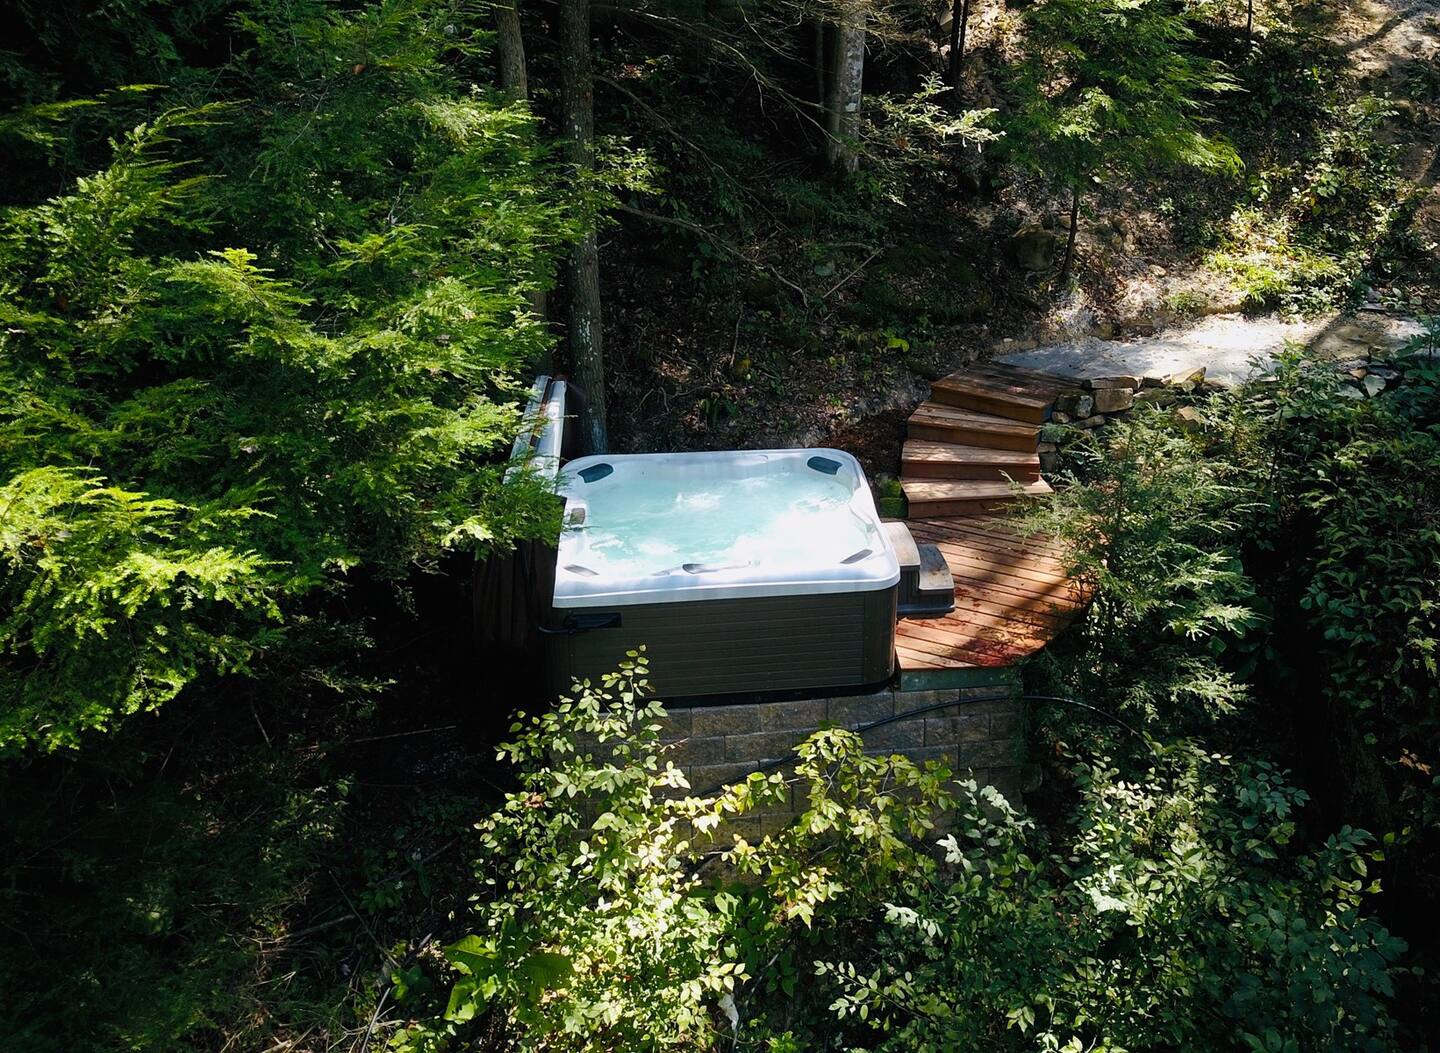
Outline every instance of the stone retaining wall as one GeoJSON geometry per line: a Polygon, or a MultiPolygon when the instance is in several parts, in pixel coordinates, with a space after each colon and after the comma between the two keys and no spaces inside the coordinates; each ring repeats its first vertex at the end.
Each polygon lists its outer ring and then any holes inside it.
{"type": "MultiPolygon", "coordinates": [[[[956,702],[951,707],[903,719],[863,732],[867,753],[874,755],[900,753],[916,761],[943,760],[958,776],[993,786],[1018,806],[1024,745],[1024,710],[1012,685],[1000,685],[929,691],[884,690],[868,695],[729,705],[667,707],[662,741],[675,745],[669,756],[686,775],[694,794],[705,794],[726,783],[738,781],[765,764],[791,757],[794,746],[823,726],[839,726],[855,730],[874,721],[919,710],[941,702],[956,702]],[[972,701],[998,695],[1010,695],[1002,700],[972,701]]],[[[780,827],[803,808],[803,802],[792,800],[788,806],[742,820],[757,829],[732,831],[748,837],[780,827]]]]}

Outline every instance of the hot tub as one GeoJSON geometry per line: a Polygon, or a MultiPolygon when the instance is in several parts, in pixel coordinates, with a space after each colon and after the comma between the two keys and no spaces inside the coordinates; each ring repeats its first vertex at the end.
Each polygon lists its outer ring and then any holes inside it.
{"type": "Polygon", "coordinates": [[[594,679],[616,667],[628,649],[646,645],[653,687],[666,698],[876,684],[891,675],[899,567],[858,464],[850,454],[830,449],[591,456],[570,462],[561,474],[559,489],[567,504],[559,545],[552,607],[545,626],[553,688],[567,691],[572,678],[594,679]]]}

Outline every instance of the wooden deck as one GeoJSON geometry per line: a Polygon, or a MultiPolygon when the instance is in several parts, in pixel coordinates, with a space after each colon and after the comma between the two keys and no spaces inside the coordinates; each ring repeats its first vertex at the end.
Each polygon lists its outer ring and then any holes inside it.
{"type": "Polygon", "coordinates": [[[903,675],[907,671],[1006,667],[1042,648],[1089,602],[1083,587],[1069,576],[1058,552],[1043,541],[1021,537],[1003,520],[991,516],[913,520],[908,524],[917,542],[937,544],[949,565],[956,586],[956,609],[945,617],[923,620],[901,619],[897,626],[896,654],[903,675]]]}
{"type": "Polygon", "coordinates": [[[1068,574],[1059,549],[1048,539],[1022,536],[994,512],[1010,495],[1012,479],[1028,494],[1041,497],[1051,491],[1039,476],[1036,448],[1040,427],[1061,387],[1060,382],[1032,372],[988,364],[960,371],[933,384],[931,398],[912,415],[901,480],[910,506],[908,525],[917,543],[937,544],[955,580],[955,611],[939,619],[901,619],[897,626],[896,653],[902,688],[939,688],[993,682],[999,673],[1044,646],[1082,611],[1090,596],[1068,574]]]}

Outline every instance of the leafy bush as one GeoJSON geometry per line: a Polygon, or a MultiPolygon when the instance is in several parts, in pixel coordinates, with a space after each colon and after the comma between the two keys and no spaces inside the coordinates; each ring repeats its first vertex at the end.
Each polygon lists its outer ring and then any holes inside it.
{"type": "Polygon", "coordinates": [[[1390,966],[1404,946],[1364,913],[1369,835],[1345,829],[1312,853],[1288,848],[1303,795],[1267,764],[1232,766],[1225,758],[1180,747],[1130,779],[1103,758],[1072,761],[1078,803],[1052,843],[993,790],[955,782],[942,766],[865,755],[858,735],[822,730],[798,748],[793,776],[757,774],[708,798],[682,797],[685,781],[656,745],[662,709],[642,702],[644,662],[639,658],[545,714],[516,723],[517,740],[502,751],[520,770],[520,786],[480,827],[491,853],[478,867],[477,930],[444,950],[458,974],[441,1020],[402,1027],[391,1037],[394,1050],[448,1049],[486,1034],[501,1045],[530,1050],[717,1049],[736,1043],[775,1051],[828,1048],[909,1049],[1233,1049],[1238,1036],[1254,1049],[1388,1048],[1390,966]],[[753,842],[727,833],[726,824],[793,796],[800,813],[792,823],[753,842]]]}
{"type": "Polygon", "coordinates": [[[818,967],[842,989],[833,1006],[840,1018],[868,1023],[876,1050],[946,1050],[981,1044],[990,1049],[1047,1050],[1388,1049],[1391,1025],[1383,1000],[1394,992],[1388,968],[1405,946],[1362,912],[1369,835],[1345,828],[1318,850],[1278,862],[1294,830],[1293,813],[1305,798],[1267,764],[1231,767],[1224,757],[1182,753],[1130,779],[1100,759],[1074,765],[1079,801],[1066,844],[1050,846],[1000,800],[966,791],[953,833],[942,842],[947,866],[944,879],[916,884],[883,905],[885,924],[858,952],[818,967]]]}
{"type": "Polygon", "coordinates": [[[1266,500],[1265,514],[1250,520],[1250,545],[1259,553],[1253,572],[1285,612],[1287,672],[1321,692],[1348,718],[1331,730],[1345,750],[1353,803],[1368,820],[1401,827],[1404,811],[1425,822],[1440,811],[1434,784],[1422,759],[1440,751],[1435,729],[1440,695],[1440,541],[1436,513],[1440,506],[1440,440],[1432,426],[1440,412],[1440,367],[1429,353],[1410,353],[1390,363],[1401,371],[1401,383],[1377,398],[1363,399],[1329,367],[1292,355],[1281,361],[1273,381],[1251,387],[1216,410],[1215,433],[1239,452],[1245,488],[1266,500]],[[1393,793],[1412,802],[1403,811],[1391,811],[1384,802],[1393,793]]]}
{"type": "Polygon", "coordinates": [[[660,708],[638,705],[644,662],[635,662],[606,677],[600,690],[587,690],[511,730],[520,736],[500,752],[521,768],[520,788],[480,827],[487,855],[478,862],[482,902],[480,931],[446,948],[445,955],[465,977],[452,989],[445,1019],[463,1025],[491,1004],[500,1006],[520,1048],[704,1048],[715,1028],[710,1011],[747,974],[732,937],[726,902],[706,894],[686,859],[686,818],[697,812],[659,796],[665,789],[684,786],[677,768],[661,767],[656,732],[660,708]]]}
{"type": "MultiPolygon", "coordinates": [[[[351,580],[401,581],[451,548],[481,550],[548,531],[551,514],[532,487],[502,487],[497,460],[514,424],[518,374],[548,339],[527,308],[529,292],[547,282],[553,254],[576,224],[534,138],[533,119],[523,106],[470,92],[456,66],[479,59],[477,29],[445,1],[411,0],[344,13],[329,4],[252,2],[236,15],[249,49],[231,64],[231,98],[172,105],[117,139],[109,165],[78,178],[44,202],[18,204],[0,215],[0,520],[0,747],[74,747],[82,734],[163,704],[200,677],[275,669],[351,580]]],[[[44,109],[6,120],[10,136],[55,121],[44,109]]]]}
{"type": "MultiPolygon", "coordinates": [[[[1395,375],[1389,387],[1368,396],[1332,365],[1287,352],[1269,376],[1186,409],[1187,417],[1139,412],[1104,436],[1072,442],[1072,483],[1031,520],[1074,544],[1074,564],[1097,594],[1082,624],[1048,648],[1028,670],[1031,683],[1126,721],[1163,740],[1185,732],[1233,744],[1263,741],[1306,774],[1314,823],[1379,830],[1388,845],[1387,881],[1419,917],[1433,911],[1440,791],[1433,760],[1440,752],[1440,684],[1436,655],[1440,640],[1440,538],[1435,529],[1440,458],[1433,422],[1440,416],[1440,383],[1430,335],[1408,352],[1371,365],[1377,375],[1395,375]],[[1251,703],[1221,722],[1212,719],[1242,700],[1251,703]]],[[[1061,743],[1079,735],[1066,711],[1050,708],[1036,723],[1061,743]]],[[[1428,977],[1435,949],[1419,927],[1413,959],[1428,977]]],[[[1416,973],[1414,1004],[1433,1002],[1433,982],[1416,973]]],[[[1114,739],[1110,749],[1134,757],[1134,740],[1114,739]]],[[[1111,737],[1104,725],[1083,730],[1090,742],[1111,737]]]]}
{"type": "Polygon", "coordinates": [[[657,744],[663,709],[643,702],[645,662],[639,655],[597,686],[583,685],[551,711],[516,723],[517,738],[500,752],[520,768],[520,786],[480,827],[488,854],[478,862],[480,929],[444,950],[459,973],[440,1024],[403,1029],[394,1039],[395,1049],[425,1049],[463,1032],[490,1009],[519,1049],[707,1049],[761,1012],[777,994],[796,995],[810,964],[799,953],[794,933],[871,911],[870,894],[934,868],[915,840],[933,830],[937,811],[950,802],[942,768],[920,768],[901,757],[865,758],[857,735],[839,731],[819,733],[801,747],[794,778],[758,773],[710,798],[682,796],[688,785],[657,744]],[[795,827],[754,845],[726,833],[724,824],[790,799],[791,781],[808,790],[809,808],[795,827]]]}
{"type": "Polygon", "coordinates": [[[1265,622],[1264,610],[1241,566],[1238,544],[1242,524],[1254,510],[1257,498],[1235,482],[1235,468],[1219,458],[1206,458],[1199,440],[1164,412],[1141,410],[1101,431],[1082,432],[1067,444],[1066,486],[1057,500],[1033,507],[1026,525],[1061,539],[1072,554],[1072,571],[1094,598],[1084,620],[1042,655],[1061,692],[1104,703],[1111,711],[1171,730],[1187,728],[1199,713],[1213,718],[1232,709],[1246,689],[1220,659],[1265,622]]]}

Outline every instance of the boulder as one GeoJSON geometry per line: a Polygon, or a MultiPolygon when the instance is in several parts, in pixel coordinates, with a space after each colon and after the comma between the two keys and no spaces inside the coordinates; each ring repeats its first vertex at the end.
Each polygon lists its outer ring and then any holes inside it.
{"type": "Polygon", "coordinates": [[[1012,261],[1023,270],[1037,272],[1049,270],[1057,262],[1062,246],[1062,239],[1056,234],[1038,227],[1030,227],[1022,230],[1013,235],[1007,244],[1007,251],[1012,261]]]}
{"type": "Polygon", "coordinates": [[[1094,396],[1083,391],[1071,389],[1061,392],[1056,400],[1055,407],[1058,412],[1066,414],[1073,418],[1082,418],[1090,415],[1095,403],[1094,396]]]}
{"type": "Polygon", "coordinates": [[[1153,406],[1164,408],[1174,404],[1178,396],[1176,392],[1172,389],[1161,387],[1156,387],[1142,390],[1134,396],[1134,404],[1153,406]]]}
{"type": "Polygon", "coordinates": [[[1168,386],[1177,387],[1186,392],[1192,391],[1205,380],[1206,369],[1202,366],[1173,373],[1166,377],[1164,383],[1168,386]]]}
{"type": "Polygon", "coordinates": [[[1181,430],[1190,433],[1195,433],[1201,430],[1203,426],[1203,416],[1198,408],[1191,406],[1183,406],[1172,411],[1172,417],[1181,430]]]}
{"type": "Polygon", "coordinates": [[[1073,427],[1084,429],[1091,429],[1099,427],[1106,423],[1106,417],[1101,414],[1095,414],[1073,422],[1073,427]]]}
{"type": "Polygon", "coordinates": [[[1373,397],[1384,391],[1386,384],[1384,379],[1374,374],[1365,377],[1362,381],[1362,386],[1366,395],[1373,397]]]}
{"type": "Polygon", "coordinates": [[[1098,413],[1112,413],[1128,410],[1134,405],[1134,389],[1127,387],[1098,388],[1093,392],[1094,410],[1098,413]]]}
{"type": "Polygon", "coordinates": [[[1051,421],[1056,424],[1066,424],[1070,423],[1072,419],[1070,415],[1062,411],[1056,411],[1052,412],[1051,421]]]}

